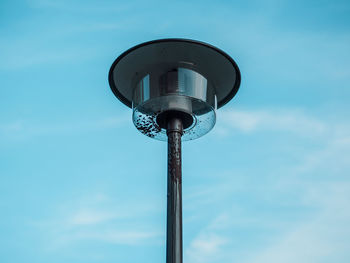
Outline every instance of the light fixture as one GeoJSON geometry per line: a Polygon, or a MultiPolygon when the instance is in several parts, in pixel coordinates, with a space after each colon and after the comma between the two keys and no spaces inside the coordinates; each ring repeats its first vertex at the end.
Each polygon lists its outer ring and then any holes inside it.
{"type": "Polygon", "coordinates": [[[181,167],[181,141],[199,138],[210,131],[216,123],[216,110],[224,105],[234,97],[238,90],[241,79],[239,68],[232,58],[220,49],[205,43],[193,40],[175,39],[163,39],[146,42],[131,48],[120,55],[111,66],[109,73],[109,83],[113,92],[118,99],[133,110],[132,115],[134,124],[139,131],[152,138],[160,140],[168,141],[168,186],[167,209],[167,263],[182,263],[182,206],[181,167]]]}

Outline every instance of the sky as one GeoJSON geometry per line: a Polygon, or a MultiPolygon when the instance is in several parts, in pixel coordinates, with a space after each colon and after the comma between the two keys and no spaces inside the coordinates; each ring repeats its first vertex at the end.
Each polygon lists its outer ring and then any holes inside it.
{"type": "Polygon", "coordinates": [[[213,130],[199,139],[183,143],[183,214],[184,262],[199,263],[335,263],[349,263],[350,257],[350,1],[329,1],[272,0],[264,1],[105,1],[39,0],[17,1],[1,0],[0,7],[0,263],[54,263],[165,262],[166,202],[166,143],[148,138],[136,130],[131,120],[131,110],[114,98],[108,84],[108,71],[115,58],[128,48],[149,40],[173,37],[200,40],[218,47],[234,58],[241,70],[242,84],[235,98],[217,112],[217,123],[213,130]]]}

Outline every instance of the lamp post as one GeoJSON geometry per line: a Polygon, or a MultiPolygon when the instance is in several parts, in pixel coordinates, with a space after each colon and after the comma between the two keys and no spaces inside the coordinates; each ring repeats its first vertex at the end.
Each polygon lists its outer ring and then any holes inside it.
{"type": "Polygon", "coordinates": [[[134,124],[139,131],[152,138],[168,142],[167,230],[166,263],[182,263],[182,182],[181,159],[181,142],[198,138],[209,132],[216,123],[216,110],[224,105],[235,96],[239,88],[241,77],[238,67],[232,58],[218,48],[202,42],[185,39],[161,39],[140,44],[122,53],[113,63],[109,72],[109,83],[113,92],[118,99],[133,110],[132,115],[134,124]]]}

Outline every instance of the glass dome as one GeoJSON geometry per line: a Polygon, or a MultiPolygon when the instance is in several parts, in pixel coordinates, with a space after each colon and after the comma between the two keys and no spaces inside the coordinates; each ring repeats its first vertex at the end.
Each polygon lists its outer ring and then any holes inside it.
{"type": "Polygon", "coordinates": [[[182,139],[185,140],[191,140],[200,137],[210,131],[215,124],[216,116],[217,101],[214,87],[205,77],[191,69],[181,67],[169,69],[163,65],[161,65],[145,76],[138,82],[134,91],[132,100],[133,118],[134,124],[139,131],[150,137],[161,140],[167,140],[166,129],[166,119],[169,114],[175,115],[179,115],[183,122],[184,129],[182,139]]]}

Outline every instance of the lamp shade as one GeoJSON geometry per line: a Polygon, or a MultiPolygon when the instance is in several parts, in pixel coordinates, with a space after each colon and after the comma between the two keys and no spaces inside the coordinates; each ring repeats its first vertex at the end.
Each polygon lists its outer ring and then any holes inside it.
{"type": "Polygon", "coordinates": [[[168,116],[175,114],[182,119],[184,129],[182,139],[187,140],[198,138],[210,131],[216,123],[216,109],[221,107],[234,97],[238,90],[241,79],[239,68],[232,58],[220,49],[205,43],[193,40],[183,39],[161,39],[143,43],[131,48],[123,53],[114,61],[109,72],[109,84],[116,97],[126,105],[133,109],[133,121],[137,129],[147,136],[161,140],[167,140],[165,123],[168,116]]]}

